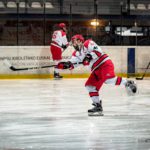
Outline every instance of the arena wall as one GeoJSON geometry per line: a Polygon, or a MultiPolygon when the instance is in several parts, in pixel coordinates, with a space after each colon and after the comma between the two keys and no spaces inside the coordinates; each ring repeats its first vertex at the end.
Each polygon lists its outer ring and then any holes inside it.
{"type": "MultiPolygon", "coordinates": [[[[11,70],[5,65],[4,60],[6,59],[14,66],[18,68],[21,67],[31,67],[38,66],[53,65],[53,63],[50,52],[49,47],[50,46],[1,46],[0,49],[0,78],[7,79],[7,78],[11,79],[16,78],[51,78],[53,74],[53,68],[37,69],[22,71],[13,71],[11,70]]],[[[128,65],[127,56],[128,58],[127,49],[130,48],[135,48],[135,73],[137,74],[141,74],[145,71],[144,69],[147,65],[150,60],[150,47],[140,47],[142,46],[137,47],[119,46],[102,46],[102,48],[110,57],[114,63],[116,73],[120,75],[125,76],[127,75],[127,69],[128,65]]],[[[69,70],[62,70],[61,73],[66,77],[85,77],[89,75],[89,68],[81,65],[81,66],[71,71],[69,70]]],[[[69,60],[71,55],[73,51],[73,47],[68,47],[68,48],[63,54],[63,61],[65,61],[69,60]]]]}

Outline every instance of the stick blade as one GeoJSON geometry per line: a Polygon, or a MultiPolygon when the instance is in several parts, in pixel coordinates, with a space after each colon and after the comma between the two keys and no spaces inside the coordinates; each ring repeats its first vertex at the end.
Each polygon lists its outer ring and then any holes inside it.
{"type": "Polygon", "coordinates": [[[19,69],[16,69],[16,68],[12,66],[9,68],[13,71],[17,71],[19,69]]]}
{"type": "Polygon", "coordinates": [[[17,71],[17,69],[11,65],[11,63],[6,59],[5,58],[4,63],[8,68],[9,66],[9,70],[10,69],[13,71],[17,71]]]}
{"type": "Polygon", "coordinates": [[[143,80],[142,76],[141,78],[139,78],[137,77],[136,80],[143,80]]]}

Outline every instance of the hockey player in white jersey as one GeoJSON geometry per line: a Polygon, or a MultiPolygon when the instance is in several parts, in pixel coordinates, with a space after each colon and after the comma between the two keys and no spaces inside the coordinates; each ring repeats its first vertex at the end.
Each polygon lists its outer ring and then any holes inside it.
{"type": "Polygon", "coordinates": [[[78,66],[81,62],[85,66],[89,66],[91,70],[91,73],[88,79],[85,84],[85,86],[88,91],[91,98],[93,102],[94,107],[93,108],[88,110],[88,112],[89,116],[102,115],[103,115],[102,99],[99,95],[99,91],[103,84],[103,83],[117,85],[122,85],[126,87],[130,93],[136,93],[137,91],[137,87],[133,80],[129,80],[129,81],[125,78],[120,77],[116,76],[114,70],[114,66],[109,56],[103,52],[101,48],[92,40],[91,39],[87,40],[84,43],[84,39],[82,35],[76,35],[72,37],[72,43],[75,49],[74,53],[72,54],[72,58],[67,62],[60,62],[57,67],[60,69],[73,69],[73,68],[78,66]]]}
{"type": "MultiPolygon", "coordinates": [[[[69,44],[66,36],[67,29],[66,28],[66,24],[62,23],[60,23],[58,24],[59,30],[54,31],[52,37],[51,47],[50,48],[53,60],[55,63],[56,66],[62,59],[62,53],[64,50],[65,49],[66,49],[69,44]]],[[[63,77],[59,75],[59,70],[58,68],[54,68],[54,78],[61,78],[63,77]]]]}

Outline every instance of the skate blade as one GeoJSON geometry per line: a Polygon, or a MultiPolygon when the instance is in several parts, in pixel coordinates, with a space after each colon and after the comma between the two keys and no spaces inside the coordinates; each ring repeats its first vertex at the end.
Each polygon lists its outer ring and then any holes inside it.
{"type": "Polygon", "coordinates": [[[54,78],[54,80],[62,80],[64,78],[54,78]]]}
{"type": "Polygon", "coordinates": [[[103,116],[105,115],[101,112],[96,112],[98,113],[88,113],[88,116],[103,116]]]}

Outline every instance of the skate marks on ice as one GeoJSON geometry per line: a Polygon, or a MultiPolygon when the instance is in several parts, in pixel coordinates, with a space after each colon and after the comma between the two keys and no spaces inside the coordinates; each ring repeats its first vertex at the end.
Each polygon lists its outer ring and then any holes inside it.
{"type": "Polygon", "coordinates": [[[95,150],[103,149],[108,150],[116,149],[133,150],[148,150],[150,147],[150,126],[149,128],[150,118],[149,100],[150,96],[148,83],[139,82],[140,92],[138,95],[133,96],[129,96],[124,92],[122,88],[117,88],[106,86],[105,85],[102,91],[104,114],[104,116],[94,117],[89,117],[87,111],[91,106],[91,102],[85,89],[84,88],[84,84],[85,80],[81,79],[64,79],[59,81],[49,80],[4,80],[0,81],[0,117],[0,149],[4,150],[8,149],[29,150],[67,150],[77,150],[75,149],[88,150],[90,149],[95,150]]]}

